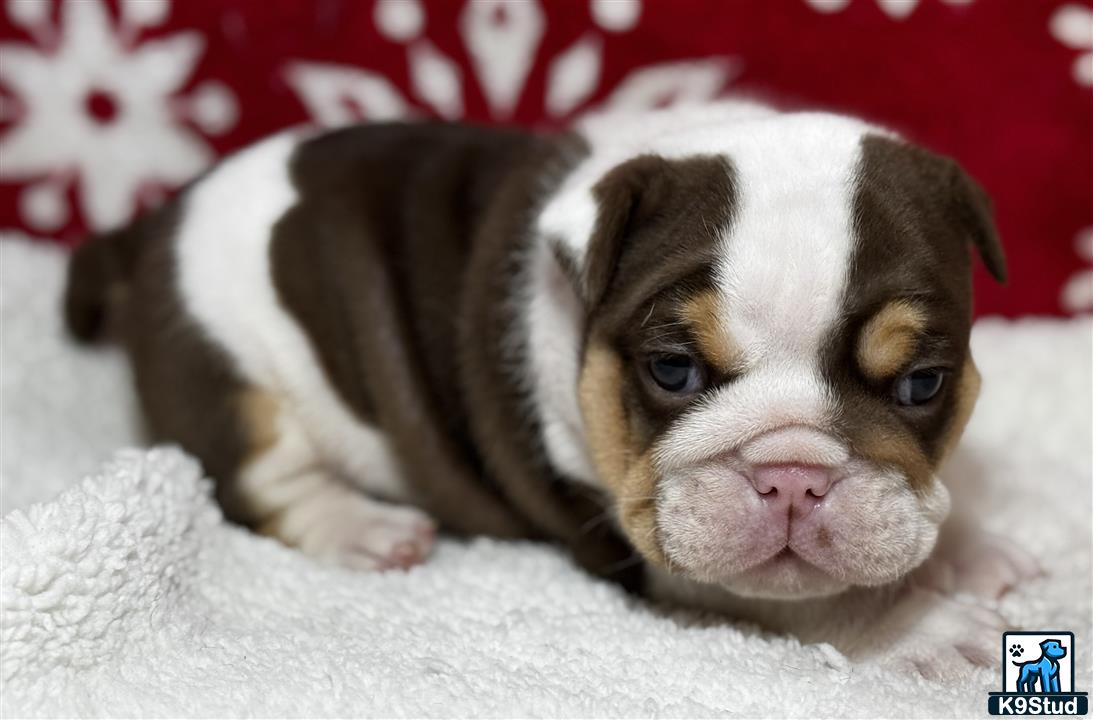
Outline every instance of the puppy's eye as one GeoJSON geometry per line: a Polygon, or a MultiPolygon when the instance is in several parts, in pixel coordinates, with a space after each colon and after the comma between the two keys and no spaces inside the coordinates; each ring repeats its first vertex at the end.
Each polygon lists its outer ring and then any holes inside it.
{"type": "Polygon", "coordinates": [[[648,371],[653,380],[665,391],[676,394],[692,394],[701,390],[703,382],[701,370],[692,358],[686,355],[674,354],[655,355],[649,360],[648,371]]]}
{"type": "Polygon", "coordinates": [[[895,389],[896,400],[900,405],[909,406],[915,406],[924,404],[934,398],[940,390],[944,382],[945,372],[942,368],[927,368],[913,371],[905,375],[898,380],[895,389]]]}

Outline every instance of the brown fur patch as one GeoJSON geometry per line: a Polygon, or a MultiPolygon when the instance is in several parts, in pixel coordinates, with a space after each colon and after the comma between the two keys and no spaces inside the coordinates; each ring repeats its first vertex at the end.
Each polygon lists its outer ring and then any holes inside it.
{"type": "Polygon", "coordinates": [[[857,452],[862,457],[882,467],[893,467],[906,475],[909,486],[917,492],[926,492],[931,485],[934,472],[934,466],[924,452],[915,437],[907,431],[890,426],[882,426],[878,425],[865,429],[855,443],[857,452]]]}
{"type": "Polygon", "coordinates": [[[835,425],[860,456],[901,471],[916,492],[930,489],[937,466],[956,443],[974,403],[977,381],[967,354],[972,313],[969,239],[979,250],[989,269],[1000,279],[1005,275],[1004,261],[985,195],[953,162],[897,141],[869,135],[862,141],[862,158],[856,174],[853,207],[855,246],[842,311],[846,323],[827,340],[825,352],[825,376],[840,399],[835,425]],[[917,407],[899,406],[894,396],[896,376],[912,361],[921,366],[954,368],[939,397],[917,407]]]}
{"type": "Polygon", "coordinates": [[[657,518],[657,506],[655,497],[657,481],[653,467],[651,451],[647,451],[637,457],[628,470],[616,499],[620,521],[637,550],[647,559],[664,567],[665,562],[660,542],[657,518]]]}
{"type": "Polygon", "coordinates": [[[279,403],[272,393],[254,386],[241,391],[236,404],[241,430],[241,435],[244,439],[243,458],[240,464],[239,474],[235,479],[235,491],[240,503],[253,519],[253,528],[256,533],[266,536],[281,539],[287,544],[292,544],[286,539],[282,527],[283,513],[286,507],[272,505],[253,489],[247,487],[246,477],[248,469],[260,461],[262,457],[274,447],[280,436],[277,426],[279,403]]]}
{"type": "Polygon", "coordinates": [[[938,459],[938,465],[948,457],[958,444],[976,403],[981,385],[981,377],[973,360],[969,354],[962,369],[950,422],[942,437],[938,459]]]}
{"type": "MultiPolygon", "coordinates": [[[[307,334],[329,381],[355,416],[383,431],[399,461],[400,478],[413,492],[419,503],[449,531],[519,537],[534,534],[535,507],[523,518],[499,486],[493,449],[511,442],[524,464],[537,454],[512,433],[493,432],[482,442],[476,435],[481,409],[504,402],[505,383],[491,383],[486,398],[469,388],[463,373],[463,325],[483,333],[494,328],[487,323],[463,316],[467,289],[479,284],[468,279],[487,277],[467,269],[487,243],[485,226],[497,212],[517,225],[503,236],[509,254],[524,232],[528,209],[521,178],[542,169],[540,163],[553,156],[554,147],[542,139],[517,131],[488,130],[440,123],[390,124],[351,126],[314,137],[298,146],[290,165],[299,202],[279,219],[271,239],[271,267],[278,298],[307,334]],[[509,207],[501,196],[514,189],[522,203],[509,207]]],[[[473,341],[485,344],[488,362],[498,357],[495,347],[476,335],[473,341]]],[[[508,283],[510,274],[497,274],[508,283]]]]}
{"type": "Polygon", "coordinates": [[[886,305],[866,323],[859,337],[857,348],[857,358],[860,366],[867,377],[876,380],[894,376],[905,367],[915,351],[919,335],[926,326],[925,316],[921,309],[904,300],[895,300],[886,305]]]}
{"type": "MultiPolygon", "coordinates": [[[[993,220],[992,202],[981,187],[952,159],[936,155],[922,148],[878,135],[868,135],[862,140],[863,180],[882,193],[874,200],[891,208],[902,207],[905,212],[895,217],[897,224],[918,221],[933,225],[933,232],[919,237],[932,245],[935,250],[944,250],[944,257],[956,251],[967,261],[967,246],[969,241],[975,246],[990,273],[1000,282],[1006,282],[1007,270],[1003,251],[993,220]]],[[[909,242],[913,246],[915,239],[889,236],[886,241],[890,258],[896,246],[909,242]]]]}
{"type": "Polygon", "coordinates": [[[278,438],[277,419],[279,404],[272,394],[260,388],[252,387],[243,391],[239,397],[238,404],[239,417],[243,427],[243,433],[247,440],[246,457],[245,462],[250,462],[274,445],[278,438]]]}
{"type": "Polygon", "coordinates": [[[284,531],[283,512],[274,512],[269,518],[257,524],[253,528],[254,532],[260,535],[281,540],[287,545],[292,545],[284,531]]]}
{"type": "Polygon", "coordinates": [[[705,359],[724,374],[735,374],[741,370],[744,358],[741,349],[731,336],[723,322],[725,312],[720,298],[715,291],[709,290],[700,293],[689,299],[683,306],[681,312],[683,321],[688,324],[705,359]]]}
{"type": "Polygon", "coordinates": [[[646,559],[664,565],[663,555],[657,536],[656,501],[656,477],[652,467],[650,451],[643,452],[631,426],[624,402],[624,384],[622,359],[603,342],[594,340],[590,343],[586,352],[579,383],[579,399],[589,444],[598,476],[608,483],[617,503],[620,522],[630,540],[646,559]]]}

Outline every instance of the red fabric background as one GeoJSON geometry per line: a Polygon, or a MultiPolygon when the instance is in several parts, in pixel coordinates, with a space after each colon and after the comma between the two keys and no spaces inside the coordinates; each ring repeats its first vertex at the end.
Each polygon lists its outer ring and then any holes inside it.
{"type": "MultiPolygon", "coordinates": [[[[1082,52],[1062,43],[1049,32],[1050,19],[1064,3],[1053,0],[974,0],[966,4],[921,0],[905,18],[893,19],[875,0],[854,0],[842,11],[822,13],[803,0],[645,0],[636,26],[626,32],[598,31],[603,43],[602,79],[586,107],[604,98],[636,66],[675,60],[731,55],[741,68],[726,90],[756,95],[792,107],[819,107],[851,112],[892,127],[931,148],[957,158],[994,197],[998,224],[1009,255],[1011,283],[998,288],[980,268],[976,271],[978,313],[1060,313],[1060,288],[1089,264],[1075,252],[1075,236],[1093,224],[1093,88],[1076,82],[1072,69],[1082,52]]],[[[352,65],[379,72],[404,91],[410,83],[406,46],[377,31],[372,0],[187,0],[173,3],[166,24],[142,29],[136,42],[194,29],[204,35],[204,50],[181,93],[212,77],[236,94],[239,120],[227,133],[204,138],[221,155],[282,127],[308,120],[308,111],[283,76],[285,58],[352,65]]],[[[542,2],[545,31],[510,122],[542,127],[560,123],[546,116],[543,100],[550,60],[594,27],[587,1],[542,2]]],[[[425,37],[462,68],[465,117],[486,122],[498,121],[472,71],[459,23],[463,0],[425,2],[425,37]]],[[[18,196],[26,181],[3,180],[0,184],[0,227],[25,227],[18,196]]],[[[20,123],[34,122],[0,68],[0,91],[8,107],[0,134],[0,167],[5,135],[20,123]]],[[[11,19],[8,9],[0,18],[0,40],[50,50],[11,19]]],[[[66,242],[77,242],[86,226],[71,186],[67,191],[74,210],[64,226],[50,234],[66,242]]],[[[60,23],[58,5],[50,10],[51,23],[60,23]]],[[[116,21],[120,7],[110,0],[109,10],[116,21]]]]}

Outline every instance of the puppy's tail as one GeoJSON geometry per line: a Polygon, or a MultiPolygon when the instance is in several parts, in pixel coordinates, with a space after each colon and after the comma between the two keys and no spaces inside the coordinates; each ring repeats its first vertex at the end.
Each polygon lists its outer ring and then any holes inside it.
{"type": "Polygon", "coordinates": [[[142,235],[135,223],[124,228],[88,238],[75,250],[69,264],[64,304],[65,321],[71,334],[80,341],[91,342],[101,337],[110,317],[125,294],[139,253],[142,235]]]}

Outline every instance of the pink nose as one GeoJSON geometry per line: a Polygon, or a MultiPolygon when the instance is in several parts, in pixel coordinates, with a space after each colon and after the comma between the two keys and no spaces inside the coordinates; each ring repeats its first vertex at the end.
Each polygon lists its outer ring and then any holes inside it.
{"type": "Polygon", "coordinates": [[[833,483],[832,475],[828,469],[822,467],[792,464],[783,465],[767,465],[756,467],[751,476],[752,484],[771,510],[780,513],[802,515],[812,510],[830,489],[833,483]]]}

